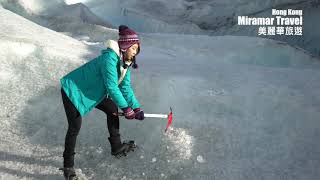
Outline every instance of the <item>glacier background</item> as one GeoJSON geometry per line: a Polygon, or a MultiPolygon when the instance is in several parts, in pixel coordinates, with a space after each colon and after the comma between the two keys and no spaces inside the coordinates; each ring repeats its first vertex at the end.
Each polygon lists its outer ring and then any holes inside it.
{"type": "Polygon", "coordinates": [[[318,170],[320,166],[319,123],[320,108],[319,58],[316,53],[319,34],[315,21],[319,18],[317,1],[267,1],[263,4],[256,1],[174,1],[151,1],[147,4],[140,1],[84,1],[0,0],[0,73],[1,103],[3,108],[0,114],[0,179],[64,179],[58,169],[62,164],[62,152],[67,123],[60,95],[59,78],[99,54],[106,40],[117,38],[117,25],[127,24],[140,32],[143,48],[138,58],[139,70],[133,72],[132,84],[144,110],[149,113],[165,113],[171,105],[174,111],[174,119],[172,127],[167,134],[163,132],[166,121],[148,118],[141,122],[121,119],[121,132],[123,139],[135,139],[140,148],[121,161],[110,156],[110,147],[107,141],[106,118],[102,112],[94,110],[84,117],[77,145],[76,166],[78,174],[85,179],[306,179],[316,179],[320,175],[318,170]],[[233,14],[267,13],[270,6],[311,8],[304,17],[305,25],[304,37],[290,37],[292,41],[277,39],[273,40],[254,36],[255,32],[248,28],[240,29],[232,24],[233,14]],[[218,19],[211,23],[212,18],[218,19]],[[160,16],[165,11],[165,16],[160,16]]]}

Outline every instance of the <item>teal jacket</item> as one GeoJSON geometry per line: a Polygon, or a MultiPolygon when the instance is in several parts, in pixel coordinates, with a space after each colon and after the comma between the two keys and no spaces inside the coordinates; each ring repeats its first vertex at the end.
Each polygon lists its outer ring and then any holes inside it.
{"type": "Polygon", "coordinates": [[[131,86],[130,77],[131,72],[129,66],[127,69],[123,69],[119,54],[119,48],[117,42],[109,39],[107,49],[101,51],[101,55],[97,57],[66,75],[60,80],[63,89],[82,117],[90,111],[108,95],[116,104],[120,108],[130,107],[133,109],[140,107],[139,103],[135,96],[131,86]]]}

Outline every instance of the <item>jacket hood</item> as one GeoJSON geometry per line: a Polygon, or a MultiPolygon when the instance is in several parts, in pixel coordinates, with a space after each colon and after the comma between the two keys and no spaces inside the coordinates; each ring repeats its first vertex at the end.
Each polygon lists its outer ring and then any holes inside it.
{"type": "MultiPolygon", "coordinates": [[[[120,54],[120,49],[117,41],[113,40],[109,40],[105,42],[105,47],[106,45],[107,49],[102,50],[101,53],[103,54],[108,52],[108,47],[109,48],[113,50],[118,56],[118,57],[122,58],[120,54]]],[[[120,70],[121,74],[118,81],[118,84],[120,84],[124,78],[126,73],[129,68],[124,68],[123,63],[124,63],[128,66],[126,67],[130,67],[131,64],[132,63],[127,61],[123,62],[121,60],[122,65],[120,66],[120,70]]]]}
{"type": "MultiPolygon", "coordinates": [[[[120,49],[117,41],[113,40],[108,40],[104,43],[105,45],[105,47],[112,49],[120,58],[120,49]]],[[[108,50],[105,49],[100,52],[104,53],[108,50]]]]}

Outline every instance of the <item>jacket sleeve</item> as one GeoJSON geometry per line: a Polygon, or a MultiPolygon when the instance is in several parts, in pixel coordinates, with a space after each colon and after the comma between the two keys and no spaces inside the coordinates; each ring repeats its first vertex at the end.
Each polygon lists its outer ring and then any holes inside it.
{"type": "Polygon", "coordinates": [[[140,106],[140,105],[134,94],[133,90],[131,86],[131,72],[129,68],[123,80],[120,84],[120,91],[121,91],[129,106],[130,107],[133,109],[141,107],[140,106]]]}
{"type": "Polygon", "coordinates": [[[103,78],[105,86],[109,95],[119,108],[125,108],[129,106],[127,102],[121,92],[118,86],[118,80],[117,63],[117,59],[111,56],[106,54],[101,58],[104,58],[102,62],[101,71],[103,78]]]}

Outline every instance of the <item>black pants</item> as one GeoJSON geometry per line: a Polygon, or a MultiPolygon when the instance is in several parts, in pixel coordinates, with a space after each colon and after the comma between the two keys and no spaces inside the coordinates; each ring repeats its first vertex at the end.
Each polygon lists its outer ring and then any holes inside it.
{"type": "MultiPolygon", "coordinates": [[[[65,93],[63,89],[61,89],[62,98],[67,118],[68,122],[68,128],[67,133],[65,139],[65,149],[63,153],[64,161],[64,167],[73,167],[74,165],[74,160],[76,140],[80,130],[82,122],[82,118],[80,114],[73,104],[70,100],[65,93]]],[[[119,117],[112,114],[113,113],[118,113],[118,108],[116,104],[109,98],[105,98],[102,102],[97,105],[96,108],[106,113],[107,117],[107,124],[110,136],[110,137],[119,136],[119,117]]]]}

